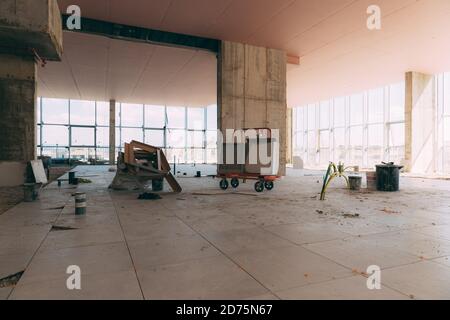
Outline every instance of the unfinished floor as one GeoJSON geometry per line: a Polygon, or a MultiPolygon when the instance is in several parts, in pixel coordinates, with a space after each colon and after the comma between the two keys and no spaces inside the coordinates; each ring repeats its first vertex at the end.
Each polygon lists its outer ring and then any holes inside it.
{"type": "Polygon", "coordinates": [[[450,181],[403,178],[401,193],[349,193],[338,181],[330,190],[326,202],[318,201],[321,175],[307,175],[291,170],[271,193],[254,194],[253,184],[242,185],[237,193],[219,190],[218,181],[211,178],[184,178],[179,180],[185,191],[181,194],[163,194],[163,199],[155,201],[137,200],[137,192],[114,192],[106,189],[114,174],[108,172],[108,167],[83,167],[80,173],[92,176],[93,183],[77,187],[88,193],[88,214],[83,217],[74,217],[73,189],[65,185],[60,190],[54,182],[44,190],[39,202],[19,204],[0,216],[0,279],[25,270],[18,284],[0,286],[0,299],[450,299],[450,291],[450,181]],[[370,264],[382,267],[382,290],[368,290],[364,273],[370,264]],[[68,291],[66,268],[77,264],[82,270],[82,290],[68,291]],[[72,230],[58,230],[51,226],[76,228],[72,230]]]}

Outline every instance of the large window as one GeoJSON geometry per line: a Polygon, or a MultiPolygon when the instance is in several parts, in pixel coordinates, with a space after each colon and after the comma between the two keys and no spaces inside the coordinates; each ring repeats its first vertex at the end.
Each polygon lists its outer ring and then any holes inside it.
{"type": "MultiPolygon", "coordinates": [[[[202,108],[190,108],[174,106],[170,107],[151,105],[116,103],[116,147],[122,151],[124,143],[134,140],[141,141],[159,147],[164,148],[169,162],[186,163],[217,163],[217,106],[213,105],[202,108]]],[[[109,158],[109,122],[110,106],[109,102],[82,101],[74,100],[38,98],[38,119],[37,134],[38,154],[50,156],[59,159],[74,159],[84,163],[106,163],[109,158]]]]}
{"type": "Polygon", "coordinates": [[[357,165],[363,168],[372,168],[377,164],[383,161],[393,161],[400,164],[404,161],[405,145],[405,132],[404,115],[405,111],[404,82],[348,96],[336,98],[294,109],[293,131],[294,155],[301,157],[307,168],[325,168],[329,161],[342,162],[348,165],[357,165]]]}
{"type": "Polygon", "coordinates": [[[124,143],[134,140],[143,141],[147,143],[164,149],[169,162],[184,163],[217,163],[217,106],[213,105],[202,108],[189,108],[177,106],[135,105],[121,103],[116,106],[116,146],[122,151],[124,143]]]}
{"type": "Polygon", "coordinates": [[[74,100],[39,98],[37,103],[38,107],[37,118],[38,125],[37,132],[38,137],[37,142],[39,155],[50,156],[55,159],[64,160],[70,159],[79,161],[83,163],[107,163],[109,159],[109,102],[84,101],[74,100]]]}
{"type": "Polygon", "coordinates": [[[450,172],[450,73],[445,73],[437,76],[437,99],[438,103],[437,112],[437,131],[438,139],[437,143],[438,147],[437,160],[437,167],[439,172],[449,174],[450,172]]]}

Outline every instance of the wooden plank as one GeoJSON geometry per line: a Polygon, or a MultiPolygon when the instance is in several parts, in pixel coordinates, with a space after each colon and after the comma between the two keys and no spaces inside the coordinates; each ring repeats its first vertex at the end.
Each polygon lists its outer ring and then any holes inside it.
{"type": "Polygon", "coordinates": [[[182,189],[178,182],[176,180],[174,176],[170,172],[166,175],[166,179],[170,186],[174,192],[178,193],[182,192],[182,189]]]}
{"type": "Polygon", "coordinates": [[[133,140],[130,144],[133,148],[135,148],[143,150],[148,152],[155,153],[159,150],[159,148],[149,145],[133,140]]]}

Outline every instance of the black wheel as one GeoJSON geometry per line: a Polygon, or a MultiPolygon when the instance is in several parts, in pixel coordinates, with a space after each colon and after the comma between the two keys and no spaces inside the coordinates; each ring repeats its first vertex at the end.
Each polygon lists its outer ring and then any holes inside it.
{"type": "Polygon", "coordinates": [[[260,181],[259,181],[255,183],[255,191],[259,193],[260,193],[264,191],[264,182],[260,181]]]}
{"type": "Polygon", "coordinates": [[[227,180],[226,179],[222,179],[224,180],[221,180],[220,184],[220,188],[223,190],[227,190],[229,186],[229,184],[227,180]]]}
{"type": "Polygon", "coordinates": [[[240,184],[238,179],[237,178],[233,178],[231,181],[231,186],[235,189],[239,187],[239,183],[240,184]]]}
{"type": "Polygon", "coordinates": [[[274,182],[272,181],[266,181],[265,184],[265,188],[270,191],[274,188],[274,182]]]}

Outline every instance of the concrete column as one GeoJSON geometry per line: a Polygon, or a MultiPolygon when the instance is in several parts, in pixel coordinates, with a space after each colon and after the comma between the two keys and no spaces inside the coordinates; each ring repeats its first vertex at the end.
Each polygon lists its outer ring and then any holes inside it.
{"type": "Polygon", "coordinates": [[[116,156],[117,158],[116,151],[116,101],[114,100],[110,100],[110,115],[109,136],[109,161],[112,166],[116,163],[116,156]]]}
{"type": "Polygon", "coordinates": [[[24,183],[25,177],[25,170],[27,162],[36,158],[36,102],[37,98],[36,87],[36,63],[32,57],[24,57],[5,54],[0,54],[0,177],[0,186],[15,186],[24,183]]]}
{"type": "Polygon", "coordinates": [[[435,150],[436,104],[435,81],[433,75],[424,74],[416,72],[408,72],[406,75],[405,127],[405,151],[406,169],[408,172],[425,174],[435,172],[435,150]]]}
{"type": "Polygon", "coordinates": [[[260,128],[266,127],[279,130],[280,136],[280,175],[285,175],[286,157],[286,113],[287,109],[286,98],[286,55],[283,51],[224,41],[221,44],[221,53],[219,57],[218,68],[218,107],[219,127],[223,132],[227,129],[260,128]]]}

